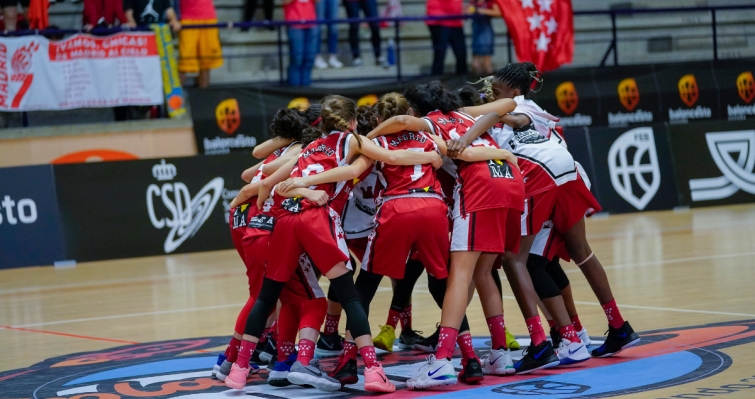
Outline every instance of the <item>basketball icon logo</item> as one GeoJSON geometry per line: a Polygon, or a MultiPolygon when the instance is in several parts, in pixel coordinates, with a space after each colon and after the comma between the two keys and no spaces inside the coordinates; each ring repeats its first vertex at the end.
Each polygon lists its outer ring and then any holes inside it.
{"type": "Polygon", "coordinates": [[[216,108],[216,120],[220,129],[229,135],[234,133],[240,125],[240,115],[239,106],[237,100],[233,98],[229,98],[220,102],[216,108]]]}
{"type": "Polygon", "coordinates": [[[678,85],[679,94],[681,99],[688,107],[692,107],[696,102],[699,98],[699,90],[697,82],[695,76],[692,74],[685,75],[679,80],[678,85]]]}
{"type": "Polygon", "coordinates": [[[297,97],[290,101],[287,108],[295,108],[302,112],[307,110],[310,106],[310,104],[309,100],[305,97],[297,97]]]}
{"type": "Polygon", "coordinates": [[[753,75],[750,71],[746,71],[739,75],[736,82],[739,96],[741,97],[744,102],[748,104],[755,99],[755,81],[753,75]]]}
{"type": "Polygon", "coordinates": [[[556,91],[556,96],[557,102],[559,107],[565,114],[570,115],[575,111],[577,107],[579,102],[579,98],[576,89],[572,81],[564,82],[557,86],[556,91]]]}
{"type": "Polygon", "coordinates": [[[620,82],[617,88],[618,93],[621,104],[629,111],[633,111],[639,103],[640,98],[640,94],[635,78],[626,78],[620,82]]]}

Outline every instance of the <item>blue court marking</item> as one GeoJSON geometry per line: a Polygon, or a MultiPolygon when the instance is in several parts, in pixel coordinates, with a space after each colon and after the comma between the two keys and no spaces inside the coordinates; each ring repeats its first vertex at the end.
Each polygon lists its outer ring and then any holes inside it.
{"type": "Polygon", "coordinates": [[[67,386],[107,380],[141,376],[151,376],[159,374],[189,371],[196,370],[211,369],[217,360],[217,356],[204,356],[202,357],[191,357],[146,363],[114,369],[88,375],[69,382],[63,385],[67,386]]]}
{"type": "Polygon", "coordinates": [[[500,394],[505,394],[511,397],[531,397],[535,395],[545,395],[550,399],[557,399],[598,394],[635,388],[671,380],[689,373],[695,370],[702,365],[702,358],[690,352],[678,352],[669,354],[631,361],[618,364],[571,372],[557,375],[538,377],[533,375],[531,379],[507,384],[470,389],[434,395],[439,398],[454,398],[483,397],[491,394],[494,389],[500,394]]]}

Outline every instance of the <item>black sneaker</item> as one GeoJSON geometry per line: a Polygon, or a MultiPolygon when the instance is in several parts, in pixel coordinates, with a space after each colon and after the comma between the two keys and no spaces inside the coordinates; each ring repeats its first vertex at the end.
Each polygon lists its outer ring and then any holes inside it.
{"type": "Polygon", "coordinates": [[[483,375],[481,364],[477,358],[470,358],[463,367],[462,371],[459,373],[458,378],[459,381],[468,384],[481,381],[484,379],[484,373],[483,375]]]}
{"type": "Polygon", "coordinates": [[[259,359],[262,363],[269,364],[273,359],[277,357],[277,346],[276,342],[272,337],[268,337],[267,341],[259,354],[259,359]]]}
{"type": "Polygon", "coordinates": [[[414,349],[422,351],[428,353],[435,353],[438,345],[440,328],[438,323],[436,327],[436,331],[430,336],[417,341],[414,344],[414,349]]]}
{"type": "Polygon", "coordinates": [[[551,327],[550,330],[550,334],[552,346],[555,348],[559,347],[561,340],[561,336],[557,328],[555,327],[551,327]]]}
{"type": "Polygon", "coordinates": [[[400,349],[414,349],[414,345],[419,341],[426,339],[421,336],[422,332],[414,330],[404,331],[403,330],[399,337],[398,345],[400,349]]]}
{"type": "Polygon", "coordinates": [[[606,339],[603,345],[593,350],[590,354],[594,357],[608,357],[616,354],[640,342],[641,338],[634,331],[626,320],[620,329],[615,329],[609,326],[606,339]]]}
{"type": "Polygon", "coordinates": [[[334,378],[340,382],[342,387],[345,385],[355,384],[358,382],[357,369],[357,363],[355,359],[351,359],[343,363],[343,358],[341,357],[335,369],[330,373],[330,377],[334,378]]]}
{"type": "Polygon", "coordinates": [[[338,333],[334,333],[326,335],[321,333],[316,346],[315,351],[315,355],[321,358],[337,356],[343,353],[343,339],[338,333]]]}
{"type": "Polygon", "coordinates": [[[536,346],[530,346],[526,349],[523,352],[524,357],[514,364],[515,372],[517,374],[526,374],[537,370],[544,369],[556,366],[560,364],[560,361],[558,357],[554,352],[552,344],[546,340],[536,346]]]}

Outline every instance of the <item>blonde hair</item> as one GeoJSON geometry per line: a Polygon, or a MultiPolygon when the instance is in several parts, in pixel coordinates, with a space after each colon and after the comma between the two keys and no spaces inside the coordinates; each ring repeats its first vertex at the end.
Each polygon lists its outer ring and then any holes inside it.
{"type": "Polygon", "coordinates": [[[490,76],[484,77],[475,82],[467,82],[474,85],[482,83],[482,87],[479,90],[482,95],[482,100],[486,103],[494,102],[495,98],[492,88],[492,82],[495,76],[491,75],[490,76]]]}
{"type": "Polygon", "coordinates": [[[391,92],[382,96],[374,106],[374,113],[383,121],[393,116],[402,115],[406,115],[410,109],[410,105],[407,99],[401,94],[395,92],[391,92]]]}

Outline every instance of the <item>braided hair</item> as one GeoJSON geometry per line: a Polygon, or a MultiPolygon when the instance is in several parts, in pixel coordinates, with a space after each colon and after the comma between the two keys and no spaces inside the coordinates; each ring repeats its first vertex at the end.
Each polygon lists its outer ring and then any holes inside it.
{"type": "Polygon", "coordinates": [[[458,97],[447,91],[440,81],[435,80],[427,83],[414,85],[405,90],[404,96],[411,106],[420,116],[424,116],[431,112],[438,110],[445,114],[463,107],[458,97]]]}
{"type": "Polygon", "coordinates": [[[351,132],[356,138],[361,149],[361,141],[356,133],[351,131],[351,122],[357,118],[356,105],[354,101],[346,97],[338,95],[330,95],[323,98],[320,102],[321,109],[320,112],[321,121],[318,128],[311,126],[306,129],[302,135],[302,141],[304,146],[316,140],[326,134],[333,131],[351,132]]]}
{"type": "Polygon", "coordinates": [[[360,135],[365,136],[373,129],[377,126],[375,118],[374,107],[366,105],[361,106],[357,107],[357,133],[360,135]]]}
{"type": "Polygon", "coordinates": [[[505,83],[511,88],[520,90],[521,95],[528,96],[530,92],[536,93],[542,88],[543,82],[543,77],[534,64],[529,62],[518,63],[510,64],[505,67],[498,70],[493,77],[494,81],[505,83]]]}
{"type": "Polygon", "coordinates": [[[393,92],[384,94],[374,106],[376,116],[384,121],[394,116],[408,114],[410,106],[406,98],[398,93],[393,92]]]}

